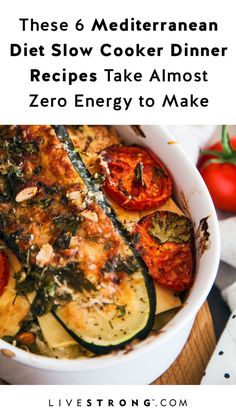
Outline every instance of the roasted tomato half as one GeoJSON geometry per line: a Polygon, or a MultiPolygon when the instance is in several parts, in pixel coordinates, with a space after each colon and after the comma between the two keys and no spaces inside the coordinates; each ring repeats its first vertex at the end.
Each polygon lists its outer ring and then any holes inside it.
{"type": "Polygon", "coordinates": [[[102,174],[105,176],[104,189],[107,194],[122,207],[129,210],[136,210],[155,209],[166,202],[171,195],[172,191],[172,183],[169,175],[163,164],[149,151],[140,147],[134,146],[119,146],[115,145],[104,150],[101,154],[100,166],[102,174]]]}
{"type": "Polygon", "coordinates": [[[9,267],[8,260],[7,256],[4,251],[0,251],[0,296],[3,294],[4,290],[8,283],[9,279],[9,267]]]}
{"type": "Polygon", "coordinates": [[[192,223],[187,217],[168,211],[158,211],[143,218],[142,218],[134,228],[134,237],[135,247],[147,266],[150,274],[157,283],[170,288],[176,291],[182,291],[190,288],[193,282],[194,261],[193,256],[193,228],[192,223]]]}

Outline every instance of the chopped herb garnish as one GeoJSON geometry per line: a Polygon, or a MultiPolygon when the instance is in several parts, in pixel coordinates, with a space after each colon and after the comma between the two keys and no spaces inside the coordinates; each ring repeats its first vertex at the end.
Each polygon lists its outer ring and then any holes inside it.
{"type": "Polygon", "coordinates": [[[29,155],[37,154],[39,150],[37,145],[36,143],[32,141],[30,142],[26,142],[23,138],[19,137],[14,137],[12,138],[8,140],[10,141],[6,141],[6,145],[7,149],[8,157],[14,160],[14,159],[18,159],[24,157],[26,154],[29,155]]]}
{"type": "Polygon", "coordinates": [[[118,313],[117,317],[120,318],[125,316],[126,314],[126,305],[118,305],[116,306],[118,313]]]}
{"type": "Polygon", "coordinates": [[[11,195],[6,191],[1,191],[0,194],[0,202],[9,202],[11,199],[11,195]]]}
{"type": "Polygon", "coordinates": [[[68,203],[68,199],[66,195],[62,195],[60,201],[62,205],[67,205],[68,203]]]}
{"type": "MultiPolygon", "coordinates": [[[[38,291],[32,303],[31,308],[31,312],[33,317],[39,317],[51,311],[54,305],[54,295],[50,295],[50,293],[52,294],[53,285],[49,285],[51,291],[48,294],[47,289],[47,285],[45,288],[38,290],[38,291]]],[[[54,290],[55,288],[55,283],[54,285],[54,290]]]]}
{"type": "Polygon", "coordinates": [[[113,257],[107,260],[103,269],[104,272],[124,272],[128,274],[132,274],[138,270],[138,266],[134,256],[130,256],[126,258],[120,257],[122,256],[116,256],[118,257],[113,257]]]}
{"type": "MultiPolygon", "coordinates": [[[[4,241],[8,248],[12,250],[15,254],[19,256],[22,261],[26,258],[25,253],[24,254],[21,252],[17,243],[19,239],[19,237],[24,230],[23,229],[19,229],[13,233],[8,234],[4,234],[4,241]]],[[[11,223],[11,218],[8,213],[8,215],[6,215],[0,214],[0,227],[3,231],[7,226],[7,225],[11,223]]]]}
{"type": "Polygon", "coordinates": [[[53,245],[54,248],[58,250],[61,249],[65,249],[69,248],[70,241],[72,236],[72,233],[68,231],[65,231],[60,234],[54,242],[53,245]]]}
{"type": "Polygon", "coordinates": [[[132,242],[133,244],[137,244],[140,240],[140,234],[138,233],[134,233],[132,236],[132,242]]]}
{"type": "Polygon", "coordinates": [[[28,204],[26,205],[33,206],[40,206],[44,209],[46,209],[53,203],[53,199],[51,198],[46,198],[42,199],[32,199],[26,203],[28,204]]]}
{"type": "Polygon", "coordinates": [[[65,283],[69,287],[79,292],[96,290],[96,288],[85,276],[76,263],[72,262],[64,267],[60,268],[49,267],[45,268],[40,268],[37,266],[28,267],[25,265],[21,271],[16,273],[14,276],[16,280],[16,289],[17,295],[26,295],[35,290],[36,295],[31,306],[32,319],[45,314],[51,310],[55,304],[55,298],[63,299],[68,301],[68,295],[65,299],[64,293],[57,296],[57,288],[65,283]]]}
{"type": "Polygon", "coordinates": [[[18,333],[28,332],[31,329],[34,324],[34,320],[33,320],[32,316],[29,316],[29,318],[27,317],[22,321],[20,323],[20,331],[19,329],[18,333]]]}
{"type": "Polygon", "coordinates": [[[129,196],[129,194],[123,183],[122,179],[119,179],[117,186],[118,190],[124,194],[124,195],[129,196]]]}
{"type": "Polygon", "coordinates": [[[62,215],[54,217],[53,222],[54,220],[55,230],[57,231],[66,232],[64,231],[69,232],[73,235],[75,235],[79,226],[81,222],[81,220],[79,216],[67,215],[62,215]]]}
{"type": "Polygon", "coordinates": [[[43,279],[42,270],[36,267],[32,267],[32,269],[26,265],[24,265],[23,269],[20,271],[14,274],[14,278],[16,279],[16,289],[17,295],[26,295],[33,291],[38,289],[41,285],[43,283],[43,279]]]}
{"type": "Polygon", "coordinates": [[[89,146],[93,140],[94,139],[90,136],[87,136],[85,146],[83,150],[83,152],[86,152],[89,147],[89,146]]]}
{"type": "Polygon", "coordinates": [[[50,195],[57,194],[63,191],[64,188],[58,185],[52,185],[50,186],[45,184],[38,180],[37,185],[44,190],[45,194],[50,195]]]}
{"type": "Polygon", "coordinates": [[[143,164],[142,162],[138,162],[134,170],[135,178],[134,183],[136,187],[145,187],[145,183],[143,177],[143,164]]]}
{"type": "Polygon", "coordinates": [[[17,339],[13,336],[6,336],[8,335],[4,336],[3,335],[2,340],[3,340],[8,343],[10,344],[14,344],[12,343],[17,339]]]}
{"type": "Polygon", "coordinates": [[[54,270],[55,274],[58,278],[59,281],[65,281],[67,285],[77,291],[82,292],[85,290],[87,291],[96,290],[96,287],[85,277],[84,272],[80,270],[77,263],[73,262],[68,264],[65,267],[54,270]]]}
{"type": "Polygon", "coordinates": [[[106,175],[102,173],[98,173],[96,172],[91,178],[91,182],[100,186],[103,186],[105,182],[106,178],[106,175]]]}
{"type": "Polygon", "coordinates": [[[42,170],[42,166],[41,165],[37,166],[34,170],[34,175],[37,175],[35,176],[39,175],[42,170]]]}

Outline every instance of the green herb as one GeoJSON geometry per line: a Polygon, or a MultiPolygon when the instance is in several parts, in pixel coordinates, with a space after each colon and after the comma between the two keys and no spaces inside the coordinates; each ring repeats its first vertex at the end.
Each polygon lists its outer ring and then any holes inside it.
{"type": "MultiPolygon", "coordinates": [[[[15,254],[19,256],[19,257],[22,261],[26,259],[25,253],[21,252],[18,245],[18,241],[19,237],[24,230],[25,229],[19,229],[13,233],[7,234],[4,233],[4,241],[8,248],[12,250],[15,254]]],[[[9,226],[12,222],[10,211],[7,215],[3,214],[0,214],[0,229],[3,230],[9,226]]]]}
{"type": "Polygon", "coordinates": [[[23,242],[28,243],[31,239],[32,235],[30,234],[24,234],[21,239],[23,242]]]}
{"type": "Polygon", "coordinates": [[[35,265],[29,268],[29,265],[25,265],[21,271],[15,274],[17,295],[26,295],[33,291],[36,291],[36,295],[31,306],[31,313],[33,318],[45,314],[51,310],[54,305],[57,289],[59,285],[58,280],[62,285],[65,280],[68,287],[80,292],[87,291],[96,290],[96,287],[88,280],[75,262],[73,262],[61,268],[48,267],[46,268],[40,268],[35,265]],[[57,279],[57,282],[54,280],[57,279]]]}
{"type": "Polygon", "coordinates": [[[57,294],[57,299],[61,301],[68,302],[72,301],[73,298],[71,294],[65,291],[64,292],[60,292],[60,294],[57,294]]]}
{"type": "Polygon", "coordinates": [[[86,141],[85,148],[84,146],[83,152],[86,152],[88,148],[93,140],[94,139],[90,136],[87,136],[86,141]]]}
{"type": "Polygon", "coordinates": [[[211,156],[214,158],[210,158],[201,166],[201,170],[207,166],[212,163],[222,164],[227,163],[234,165],[236,165],[236,151],[233,149],[230,137],[227,131],[227,127],[226,125],[222,125],[221,142],[222,150],[210,150],[212,149],[205,150],[201,150],[201,154],[211,156]]]}
{"type": "Polygon", "coordinates": [[[7,191],[4,191],[0,192],[0,202],[9,202],[11,200],[11,196],[9,192],[7,191]]]}
{"type": "Polygon", "coordinates": [[[38,153],[39,149],[38,150],[38,146],[35,141],[27,142],[23,138],[19,136],[15,136],[9,133],[5,136],[1,138],[1,149],[3,152],[4,160],[6,165],[8,166],[13,165],[17,165],[22,159],[38,153]]]}
{"type": "Polygon", "coordinates": [[[53,199],[51,198],[45,198],[43,199],[32,199],[29,201],[27,203],[28,206],[40,206],[44,209],[46,209],[53,203],[53,199]]]}
{"type": "Polygon", "coordinates": [[[3,336],[2,339],[3,340],[8,343],[13,344],[13,342],[17,339],[13,336],[11,336],[5,335],[7,336],[3,336]]]}
{"type": "Polygon", "coordinates": [[[34,170],[34,175],[37,175],[35,176],[39,175],[42,169],[42,166],[41,165],[37,166],[34,170]]]}
{"type": "Polygon", "coordinates": [[[138,266],[136,260],[134,256],[130,256],[126,258],[124,258],[120,256],[116,256],[107,260],[103,269],[104,272],[124,272],[128,274],[132,274],[138,270],[138,266]]]}
{"type": "Polygon", "coordinates": [[[140,237],[140,233],[134,233],[132,236],[132,242],[133,244],[137,244],[140,240],[141,236],[140,237]]]}
{"type": "Polygon", "coordinates": [[[106,175],[102,173],[98,173],[96,172],[91,178],[91,182],[100,186],[103,186],[105,182],[106,178],[106,175]]]}
{"type": "Polygon", "coordinates": [[[70,241],[72,236],[72,233],[68,231],[65,231],[60,234],[54,242],[53,245],[54,248],[58,250],[61,249],[65,249],[69,248],[70,241]]]}
{"type": "Polygon", "coordinates": [[[135,182],[134,180],[135,186],[140,187],[145,187],[145,183],[143,177],[143,164],[142,162],[138,162],[134,170],[135,178],[135,182]]]}
{"type": "Polygon", "coordinates": [[[21,164],[17,164],[14,162],[12,162],[9,160],[1,161],[0,162],[0,174],[5,183],[6,179],[6,176],[10,174],[14,174],[18,177],[23,177],[23,167],[21,162],[21,164]]]}
{"type": "Polygon", "coordinates": [[[116,306],[118,313],[117,317],[120,318],[125,316],[126,314],[126,305],[118,305],[116,306]]]}
{"type": "Polygon", "coordinates": [[[118,190],[124,194],[125,196],[129,196],[129,194],[123,183],[122,179],[119,179],[117,186],[118,190]]]}
{"type": "Polygon", "coordinates": [[[60,199],[61,204],[63,205],[67,205],[68,203],[68,199],[66,195],[62,195],[60,199]]]}
{"type": "Polygon", "coordinates": [[[154,170],[155,174],[156,177],[161,178],[166,178],[169,176],[167,176],[162,168],[158,166],[155,166],[154,170]]]}
{"type": "Polygon", "coordinates": [[[64,188],[58,185],[47,185],[44,183],[38,180],[37,185],[40,187],[44,190],[45,194],[50,195],[58,194],[63,191],[64,188]]]}
{"type": "Polygon", "coordinates": [[[19,329],[18,334],[25,332],[26,332],[30,331],[32,327],[34,324],[34,320],[31,315],[30,315],[25,318],[25,319],[20,322],[20,331],[19,329]]]}
{"type": "Polygon", "coordinates": [[[108,242],[107,241],[104,245],[104,249],[105,251],[109,250],[112,246],[112,243],[108,242]]]}
{"type": "Polygon", "coordinates": [[[56,231],[57,230],[61,230],[61,232],[69,232],[73,235],[75,235],[77,231],[79,224],[80,226],[81,221],[79,216],[67,215],[59,215],[61,216],[57,216],[53,219],[56,231]]]}
{"type": "Polygon", "coordinates": [[[6,214],[4,214],[0,213],[0,230],[4,230],[8,223],[8,218],[6,214]]]}
{"type": "Polygon", "coordinates": [[[42,270],[36,267],[36,266],[31,268],[25,265],[22,270],[14,274],[14,277],[16,281],[16,289],[17,295],[24,295],[28,294],[33,291],[38,289],[43,281],[42,274],[42,270]]]}
{"type": "Polygon", "coordinates": [[[65,266],[66,267],[61,268],[56,271],[55,272],[60,282],[61,281],[66,281],[67,285],[77,291],[82,292],[85,290],[87,291],[96,290],[96,287],[85,277],[84,272],[80,270],[77,263],[73,262],[65,266]]]}
{"type": "Polygon", "coordinates": [[[49,198],[46,198],[41,200],[41,204],[45,210],[47,208],[53,203],[53,199],[49,198]]]}
{"type": "Polygon", "coordinates": [[[178,243],[187,242],[191,240],[192,233],[193,229],[191,220],[190,220],[184,216],[174,213],[166,211],[156,212],[153,216],[151,220],[151,226],[148,230],[151,235],[160,243],[171,242],[178,243]]]}
{"type": "Polygon", "coordinates": [[[24,265],[23,269],[19,272],[17,272],[14,276],[16,280],[16,289],[17,295],[26,295],[33,291],[36,291],[36,295],[32,303],[31,308],[31,312],[33,319],[38,316],[45,314],[51,310],[54,303],[54,299],[57,286],[55,282],[53,269],[49,268],[40,268],[36,266],[29,267],[29,265],[24,265]]]}
{"type": "Polygon", "coordinates": [[[46,314],[51,311],[54,305],[54,298],[56,286],[54,282],[53,281],[49,284],[45,284],[45,285],[42,289],[38,290],[38,291],[32,303],[31,308],[31,312],[34,318],[35,317],[39,317],[46,314]]]}
{"type": "Polygon", "coordinates": [[[20,137],[14,137],[9,141],[8,146],[8,152],[11,158],[21,158],[25,156],[26,154],[29,155],[37,154],[39,150],[37,144],[34,142],[25,142],[25,140],[20,137]]]}

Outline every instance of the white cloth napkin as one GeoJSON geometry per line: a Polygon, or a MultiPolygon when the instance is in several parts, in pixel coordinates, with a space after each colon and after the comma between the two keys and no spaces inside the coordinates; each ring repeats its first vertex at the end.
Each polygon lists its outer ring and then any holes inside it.
{"type": "MultiPolygon", "coordinates": [[[[219,211],[218,214],[221,238],[221,261],[216,280],[216,284],[221,291],[222,297],[231,309],[232,314],[225,328],[212,356],[202,380],[202,384],[236,384],[236,217],[231,214],[223,213],[219,211]]],[[[167,129],[175,136],[191,159],[196,165],[199,155],[199,150],[207,145],[211,144],[220,139],[221,127],[215,126],[201,126],[167,126],[167,129]]],[[[229,127],[229,135],[236,134],[236,125],[229,127]]]]}

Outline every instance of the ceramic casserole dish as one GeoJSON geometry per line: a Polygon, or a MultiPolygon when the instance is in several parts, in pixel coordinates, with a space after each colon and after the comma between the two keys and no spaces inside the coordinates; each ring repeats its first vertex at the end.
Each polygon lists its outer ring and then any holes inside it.
{"type": "Polygon", "coordinates": [[[214,207],[207,189],[196,168],[188,158],[181,147],[162,126],[114,126],[124,143],[141,145],[152,150],[164,164],[171,175],[174,187],[174,196],[179,206],[187,216],[191,216],[194,225],[196,253],[196,271],[194,283],[185,302],[173,319],[162,328],[160,333],[152,333],[144,340],[134,344],[131,350],[124,349],[109,354],[91,358],[82,358],[70,360],[62,359],[55,359],[30,353],[13,346],[0,338],[0,378],[14,384],[148,384],[161,375],[174,361],[184,346],[191,330],[196,314],[205,300],[213,284],[218,267],[220,251],[218,223],[214,207]]]}

